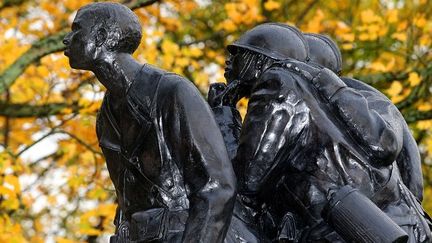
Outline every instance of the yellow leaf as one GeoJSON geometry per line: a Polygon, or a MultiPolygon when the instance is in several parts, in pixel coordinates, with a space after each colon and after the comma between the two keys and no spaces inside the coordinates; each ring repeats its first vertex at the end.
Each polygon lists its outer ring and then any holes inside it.
{"type": "Polygon", "coordinates": [[[264,7],[267,11],[271,11],[279,8],[280,7],[280,3],[272,0],[268,1],[266,1],[264,5],[264,7]]]}
{"type": "Polygon", "coordinates": [[[423,35],[420,39],[419,43],[421,44],[419,45],[425,46],[429,46],[431,44],[431,40],[430,36],[426,35],[423,35]]]}
{"type": "Polygon", "coordinates": [[[418,128],[424,130],[428,130],[432,128],[432,120],[421,120],[423,121],[418,121],[416,125],[417,127],[418,128]]]}
{"type": "Polygon", "coordinates": [[[36,232],[42,232],[44,228],[42,223],[41,223],[39,218],[36,218],[34,221],[34,228],[36,232]]]}
{"type": "Polygon", "coordinates": [[[411,87],[417,86],[421,81],[421,77],[419,76],[417,72],[413,72],[409,73],[408,81],[409,81],[411,87]]]}
{"type": "Polygon", "coordinates": [[[17,177],[13,175],[6,175],[4,179],[4,182],[7,183],[5,186],[12,187],[11,190],[13,187],[14,192],[18,194],[21,190],[19,181],[17,177]]]}
{"type": "Polygon", "coordinates": [[[418,17],[417,16],[414,20],[414,24],[419,28],[422,28],[427,24],[427,20],[422,16],[418,17]]]}
{"type": "MultiPolygon", "coordinates": [[[[80,228],[79,231],[81,234],[88,235],[100,235],[102,232],[99,230],[94,228],[90,228],[91,227],[87,228],[80,228]]],[[[65,241],[64,243],[66,243],[65,241]]]]}
{"type": "Polygon", "coordinates": [[[232,20],[228,19],[224,21],[219,25],[222,29],[223,29],[229,32],[232,32],[236,30],[237,28],[237,27],[232,20]]]}
{"type": "Polygon", "coordinates": [[[67,239],[67,238],[60,237],[56,237],[56,242],[59,243],[77,243],[77,241],[67,239]]]}
{"type": "Polygon", "coordinates": [[[403,21],[399,23],[397,27],[397,31],[402,31],[406,29],[408,25],[408,22],[407,21],[403,21]]]}
{"type": "Polygon", "coordinates": [[[175,62],[176,65],[180,67],[185,67],[189,64],[189,60],[191,59],[187,58],[181,57],[183,58],[177,58],[175,62]]]}
{"type": "Polygon", "coordinates": [[[19,205],[19,200],[15,198],[10,198],[12,199],[7,199],[2,201],[1,204],[1,206],[9,210],[14,210],[18,209],[19,205]]]}
{"type": "Polygon", "coordinates": [[[39,236],[32,236],[30,242],[35,243],[43,243],[45,242],[43,238],[39,236]]]}
{"type": "Polygon", "coordinates": [[[164,53],[169,54],[175,55],[179,52],[179,48],[177,44],[169,40],[165,39],[164,40],[162,43],[162,46],[161,46],[164,53]]]}
{"type": "Polygon", "coordinates": [[[392,97],[397,95],[401,93],[403,89],[403,86],[401,82],[399,81],[394,81],[391,85],[389,89],[387,89],[387,93],[391,96],[392,96],[392,97]]]}
{"type": "Polygon", "coordinates": [[[352,33],[346,33],[348,34],[344,34],[340,35],[341,39],[345,41],[352,42],[355,40],[355,35],[352,33]]]}
{"type": "Polygon", "coordinates": [[[325,16],[323,11],[320,9],[318,9],[315,14],[315,15],[308,23],[304,31],[307,32],[315,33],[319,33],[322,31],[323,27],[322,22],[325,16]]]}
{"type": "Polygon", "coordinates": [[[422,102],[424,103],[420,103],[417,107],[418,110],[421,111],[427,111],[432,110],[432,104],[428,102],[422,102]]]}
{"type": "Polygon", "coordinates": [[[202,55],[202,50],[198,48],[191,48],[190,51],[190,55],[193,57],[198,57],[202,55]]]}
{"type": "Polygon", "coordinates": [[[405,42],[407,39],[407,35],[406,33],[402,33],[398,32],[400,33],[393,33],[391,37],[402,42],[405,42]]]}
{"type": "Polygon", "coordinates": [[[245,98],[243,98],[238,102],[237,106],[237,110],[238,109],[242,118],[243,120],[247,112],[247,108],[249,99],[245,98]]]}
{"type": "Polygon", "coordinates": [[[350,50],[354,48],[354,45],[351,43],[344,43],[346,44],[342,44],[342,49],[346,50],[350,50]]]}
{"type": "Polygon", "coordinates": [[[365,33],[361,33],[359,36],[359,40],[364,41],[365,41],[369,40],[370,36],[369,38],[369,34],[365,33]]]}
{"type": "Polygon", "coordinates": [[[42,77],[48,77],[49,73],[49,71],[46,66],[38,66],[37,69],[37,73],[42,77]]]}
{"type": "Polygon", "coordinates": [[[392,9],[387,12],[387,21],[390,23],[396,23],[398,20],[398,10],[396,9],[392,9]]]}
{"type": "Polygon", "coordinates": [[[380,72],[386,71],[386,67],[382,62],[376,61],[372,63],[371,62],[370,68],[373,70],[380,72]]]}
{"type": "Polygon", "coordinates": [[[379,16],[375,15],[374,11],[370,9],[369,9],[361,12],[360,17],[362,22],[365,23],[370,23],[379,21],[382,19],[379,16]]]}

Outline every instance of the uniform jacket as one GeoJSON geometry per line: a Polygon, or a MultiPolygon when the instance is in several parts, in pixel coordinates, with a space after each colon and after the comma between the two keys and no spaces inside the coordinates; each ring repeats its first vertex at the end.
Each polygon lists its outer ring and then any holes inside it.
{"type": "Polygon", "coordinates": [[[394,161],[402,149],[403,128],[398,119],[400,114],[394,106],[369,91],[356,90],[349,87],[330,71],[317,72],[304,64],[294,62],[288,68],[274,67],[267,70],[259,79],[254,88],[249,101],[248,109],[241,132],[238,148],[233,162],[238,181],[239,194],[247,195],[270,205],[273,214],[282,217],[287,211],[292,211],[302,219],[305,229],[303,238],[307,241],[321,240],[334,233],[322,219],[321,212],[327,201],[329,191],[348,184],[358,189],[373,201],[385,212],[400,225],[410,227],[410,238],[417,241],[427,241],[431,234],[423,217],[421,207],[400,179],[400,173],[394,161]],[[413,228],[424,233],[414,236],[413,228]],[[325,78],[332,75],[336,77],[325,78]]]}
{"type": "Polygon", "coordinates": [[[183,242],[222,242],[231,218],[235,191],[235,177],[220,133],[209,108],[195,87],[187,80],[177,75],[163,71],[149,65],[144,65],[129,88],[124,103],[124,108],[120,114],[115,114],[112,108],[115,101],[108,92],[104,99],[97,121],[97,133],[110,175],[115,187],[120,209],[128,221],[134,212],[155,208],[165,208],[171,210],[186,210],[188,213],[183,242]]]}
{"type": "MultiPolygon", "coordinates": [[[[401,174],[402,179],[404,183],[417,199],[421,202],[423,198],[423,178],[422,174],[420,153],[415,140],[410,131],[408,126],[401,113],[396,117],[403,127],[403,145],[401,151],[396,159],[397,165],[401,174]]],[[[368,97],[379,96],[382,101],[387,102],[390,106],[394,104],[384,95],[380,92],[374,88],[361,81],[351,78],[343,77],[342,80],[346,83],[348,87],[358,90],[368,91],[368,97]]]]}

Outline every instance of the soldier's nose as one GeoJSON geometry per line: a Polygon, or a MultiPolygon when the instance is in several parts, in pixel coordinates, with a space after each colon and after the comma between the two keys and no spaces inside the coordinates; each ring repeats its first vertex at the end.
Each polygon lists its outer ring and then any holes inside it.
{"type": "Polygon", "coordinates": [[[64,45],[68,46],[70,43],[70,33],[68,34],[64,37],[63,41],[62,41],[64,45]]]}

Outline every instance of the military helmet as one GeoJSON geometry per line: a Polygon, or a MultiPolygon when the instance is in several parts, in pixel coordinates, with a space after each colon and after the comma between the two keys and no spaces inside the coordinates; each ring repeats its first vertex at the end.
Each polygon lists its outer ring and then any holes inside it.
{"type": "Polygon", "coordinates": [[[295,27],[279,23],[266,23],[257,26],[248,31],[244,34],[236,41],[227,47],[228,51],[233,54],[236,53],[237,49],[241,48],[265,55],[276,60],[284,60],[288,58],[292,58],[301,61],[307,61],[309,52],[308,49],[307,42],[300,31],[295,27]]]}
{"type": "Polygon", "coordinates": [[[336,74],[340,75],[342,68],[342,56],[340,51],[338,47],[334,41],[329,37],[324,35],[318,34],[308,33],[304,33],[304,36],[308,43],[309,47],[309,52],[310,62],[312,62],[323,66],[331,70],[336,74]]]}

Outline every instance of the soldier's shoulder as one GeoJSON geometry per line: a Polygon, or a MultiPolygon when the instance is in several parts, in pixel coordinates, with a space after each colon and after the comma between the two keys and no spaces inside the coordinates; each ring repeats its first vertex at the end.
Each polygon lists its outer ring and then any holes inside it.
{"type": "Polygon", "coordinates": [[[263,73],[263,78],[284,79],[304,79],[311,80],[319,71],[319,69],[302,62],[294,60],[286,60],[284,61],[280,61],[275,63],[268,69],[263,73]]]}
{"type": "Polygon", "coordinates": [[[160,86],[160,92],[167,92],[173,94],[184,93],[184,92],[193,94],[198,93],[199,95],[199,92],[195,86],[191,81],[184,77],[180,75],[173,73],[167,72],[162,76],[160,86]]]}
{"type": "MultiPolygon", "coordinates": [[[[177,74],[157,67],[149,64],[146,64],[143,69],[143,72],[148,76],[154,77],[151,81],[152,85],[156,86],[157,92],[162,92],[166,94],[168,92],[176,92],[176,90],[192,85],[193,86],[192,82],[182,76],[177,74]]],[[[156,93],[156,90],[152,91],[156,93]]]]}

